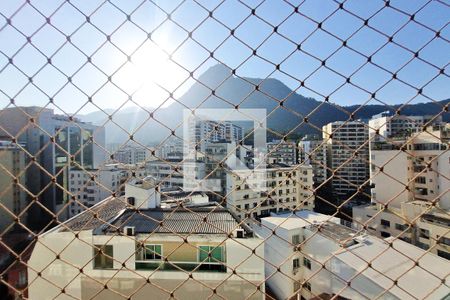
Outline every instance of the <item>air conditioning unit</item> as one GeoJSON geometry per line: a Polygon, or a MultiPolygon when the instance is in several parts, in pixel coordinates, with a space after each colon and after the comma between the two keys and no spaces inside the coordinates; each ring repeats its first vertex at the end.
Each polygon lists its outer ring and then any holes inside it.
{"type": "Polygon", "coordinates": [[[244,238],[245,234],[245,233],[244,229],[236,229],[235,232],[234,236],[237,238],[244,238]]]}
{"type": "Polygon", "coordinates": [[[135,234],[135,227],[133,226],[125,226],[123,229],[123,231],[124,235],[129,236],[134,236],[135,234]]]}

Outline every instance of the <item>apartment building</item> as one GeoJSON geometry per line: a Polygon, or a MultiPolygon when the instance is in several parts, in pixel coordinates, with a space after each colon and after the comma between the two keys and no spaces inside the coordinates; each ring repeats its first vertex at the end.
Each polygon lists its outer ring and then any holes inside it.
{"type": "Polygon", "coordinates": [[[448,146],[450,139],[450,123],[427,127],[425,131],[417,133],[406,139],[387,142],[381,142],[374,144],[370,154],[372,194],[372,202],[387,204],[391,207],[399,208],[401,203],[414,200],[435,201],[442,209],[450,209],[450,194],[446,192],[450,187],[450,166],[448,146]]]}
{"type": "Polygon", "coordinates": [[[448,216],[450,209],[450,154],[448,150],[448,144],[450,137],[450,128],[449,123],[427,127],[425,131],[416,133],[409,137],[392,141],[382,141],[374,144],[370,154],[371,168],[372,205],[353,208],[353,218],[356,222],[367,225],[369,230],[380,237],[397,236],[422,248],[427,249],[443,257],[450,257],[449,239],[450,222],[448,216]],[[384,210],[384,204],[388,208],[384,210]]]}
{"type": "Polygon", "coordinates": [[[106,159],[104,148],[105,144],[105,131],[103,127],[95,126],[89,123],[82,122],[78,119],[70,116],[55,114],[54,110],[40,107],[10,107],[1,111],[0,125],[5,131],[0,131],[0,135],[4,136],[15,137],[17,142],[25,145],[25,149],[33,156],[35,156],[35,161],[27,168],[26,175],[27,186],[31,193],[39,195],[39,201],[46,209],[36,204],[29,209],[30,215],[41,217],[29,219],[31,227],[38,229],[46,225],[53,220],[53,215],[61,211],[58,215],[64,219],[68,216],[65,209],[68,198],[65,192],[68,188],[68,172],[71,167],[82,166],[86,168],[98,168],[106,159]],[[53,184],[49,174],[57,178],[53,184]],[[45,168],[44,172],[40,167],[45,168]]]}
{"type": "Polygon", "coordinates": [[[112,166],[99,169],[73,169],[69,171],[69,191],[72,196],[72,201],[70,201],[69,212],[69,218],[74,216],[91,207],[114,194],[120,196],[124,188],[124,184],[128,176],[127,171],[116,166],[112,166]]]}
{"type": "Polygon", "coordinates": [[[123,295],[135,299],[189,298],[196,299],[203,299],[215,294],[218,298],[233,299],[264,299],[265,288],[264,279],[264,249],[261,241],[248,226],[240,225],[232,213],[220,206],[188,206],[162,209],[155,179],[148,178],[127,183],[124,198],[111,197],[64,223],[40,235],[28,263],[29,283],[29,298],[34,299],[65,299],[69,297],[80,299],[122,299],[123,295]]]}
{"type": "Polygon", "coordinates": [[[374,142],[386,141],[386,140],[394,138],[405,138],[411,136],[412,134],[420,131],[424,125],[439,125],[442,121],[442,116],[415,116],[395,115],[391,112],[387,111],[373,116],[369,121],[369,135],[374,142]]]}
{"type": "Polygon", "coordinates": [[[417,200],[402,203],[400,209],[396,208],[391,208],[388,210],[383,210],[381,206],[374,204],[363,206],[353,207],[353,219],[354,223],[364,226],[372,234],[381,238],[392,237],[398,238],[446,259],[450,260],[450,222],[449,211],[436,208],[430,203],[423,201],[417,200]]]}
{"type": "Polygon", "coordinates": [[[191,147],[195,148],[198,152],[204,153],[206,143],[217,143],[215,142],[229,143],[233,142],[237,143],[243,139],[243,131],[241,127],[229,121],[219,122],[211,120],[202,120],[198,118],[190,117],[189,120],[189,130],[186,131],[187,135],[186,137],[191,144],[191,147]]]}
{"type": "Polygon", "coordinates": [[[253,224],[253,228],[264,240],[266,283],[267,289],[272,291],[277,299],[349,299],[444,299],[450,292],[447,269],[450,269],[450,262],[400,240],[378,238],[339,224],[339,219],[329,216],[308,211],[298,211],[293,213],[273,215],[262,219],[260,225],[253,224]]]}
{"type": "Polygon", "coordinates": [[[113,153],[114,158],[113,161],[116,162],[126,164],[136,164],[143,163],[146,161],[147,155],[148,150],[146,148],[142,147],[127,145],[125,145],[113,153]]]}
{"type": "Polygon", "coordinates": [[[202,161],[194,161],[179,159],[166,159],[164,160],[158,160],[148,161],[145,166],[146,169],[149,176],[152,176],[159,180],[162,187],[182,187],[186,189],[195,189],[199,190],[195,181],[191,182],[185,179],[185,177],[194,178],[197,180],[202,180],[205,176],[205,163],[202,161]]]}
{"type": "Polygon", "coordinates": [[[298,145],[299,159],[299,163],[306,165],[312,165],[314,177],[313,180],[316,185],[322,183],[327,179],[327,143],[325,142],[317,136],[309,136],[307,135],[299,141],[298,145]]]}
{"type": "Polygon", "coordinates": [[[292,166],[297,164],[297,150],[296,143],[292,141],[273,140],[275,141],[267,143],[267,155],[269,163],[281,163],[292,166]]]}
{"type": "Polygon", "coordinates": [[[360,121],[336,121],[323,126],[323,137],[324,141],[327,145],[327,164],[332,171],[328,170],[328,176],[332,177],[331,181],[334,194],[339,197],[345,197],[352,193],[356,192],[360,187],[365,189],[367,185],[367,181],[369,177],[369,164],[368,125],[360,121]]]}
{"type": "Polygon", "coordinates": [[[156,151],[156,154],[157,158],[162,159],[182,159],[184,154],[184,141],[182,138],[176,137],[171,137],[159,144],[155,147],[156,151]]]}
{"type": "Polygon", "coordinates": [[[277,212],[286,211],[294,209],[314,209],[313,175],[311,166],[291,166],[279,164],[268,164],[265,169],[245,170],[227,170],[226,179],[226,191],[227,207],[238,215],[241,220],[253,218],[259,218],[270,215],[271,212],[277,212]]]}
{"type": "Polygon", "coordinates": [[[23,224],[27,224],[27,212],[25,208],[28,204],[28,198],[25,190],[27,185],[26,182],[25,170],[27,159],[25,153],[18,145],[8,141],[0,140],[0,223],[0,235],[6,230],[13,229],[16,217],[23,224]]]}

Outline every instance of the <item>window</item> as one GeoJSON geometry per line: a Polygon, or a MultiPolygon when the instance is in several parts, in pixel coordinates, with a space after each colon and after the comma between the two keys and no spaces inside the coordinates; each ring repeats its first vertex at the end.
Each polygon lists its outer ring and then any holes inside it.
{"type": "Polygon", "coordinates": [[[400,224],[396,223],[395,226],[396,229],[402,231],[404,231],[409,227],[405,224],[400,224]]]}
{"type": "Polygon", "coordinates": [[[429,230],[425,229],[420,229],[419,234],[420,237],[425,239],[429,239],[430,234],[429,230]]]}
{"type": "Polygon", "coordinates": [[[305,284],[305,288],[309,291],[311,291],[311,283],[310,282],[306,282],[305,284]]]}
{"type": "Polygon", "coordinates": [[[390,227],[390,221],[382,219],[381,220],[380,222],[382,226],[390,227]]]}
{"type": "Polygon", "coordinates": [[[303,258],[303,265],[309,269],[310,271],[311,269],[311,261],[307,258],[303,258]]]}
{"type": "Polygon", "coordinates": [[[300,243],[300,235],[298,234],[296,234],[292,236],[292,244],[296,245],[300,243]]]}
{"type": "Polygon", "coordinates": [[[408,243],[412,243],[412,242],[411,238],[405,237],[400,237],[398,238],[408,243]]]}
{"type": "Polygon", "coordinates": [[[418,176],[420,177],[415,178],[415,182],[421,184],[425,184],[426,182],[426,178],[422,176],[418,176]]]}
{"type": "Polygon", "coordinates": [[[298,258],[294,258],[296,259],[293,259],[293,269],[295,270],[299,268],[300,266],[300,260],[298,258]]]}
{"type": "Polygon", "coordinates": [[[380,232],[380,233],[383,238],[386,238],[391,236],[391,234],[387,232],[383,231],[380,232]]]}
{"type": "Polygon", "coordinates": [[[444,237],[440,237],[438,241],[441,245],[442,244],[450,246],[450,238],[444,237]]]}
{"type": "Polygon", "coordinates": [[[162,245],[153,245],[147,244],[146,246],[145,244],[144,259],[145,260],[161,260],[162,256],[162,245]]]}
{"type": "Polygon", "coordinates": [[[294,292],[296,292],[300,290],[301,288],[301,283],[297,281],[294,281],[294,292]]]}
{"type": "Polygon", "coordinates": [[[437,250],[437,255],[446,259],[450,260],[450,253],[440,250],[437,250]]]}
{"type": "Polygon", "coordinates": [[[215,263],[225,262],[224,249],[225,248],[221,246],[215,247],[217,246],[199,246],[199,261],[204,263],[208,262],[215,263]]]}
{"type": "Polygon", "coordinates": [[[113,246],[111,245],[94,245],[94,269],[112,269],[113,267],[113,246]]]}

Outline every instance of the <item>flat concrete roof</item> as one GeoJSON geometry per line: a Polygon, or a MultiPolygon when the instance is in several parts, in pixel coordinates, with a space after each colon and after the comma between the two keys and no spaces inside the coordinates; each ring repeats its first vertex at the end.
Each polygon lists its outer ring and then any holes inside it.
{"type": "MultiPolygon", "coordinates": [[[[388,289],[391,294],[402,299],[442,299],[450,293],[450,261],[437,256],[401,240],[395,240],[391,237],[384,240],[373,236],[366,235],[364,238],[357,238],[358,243],[346,248],[344,248],[334,253],[334,258],[341,261],[383,289],[388,289]],[[392,241],[392,247],[389,245],[392,241]],[[367,266],[370,261],[370,267],[367,266]]],[[[352,288],[357,289],[357,287],[352,285],[352,288]]]]}
{"type": "Polygon", "coordinates": [[[274,228],[275,227],[283,228],[289,230],[307,227],[316,224],[320,224],[328,221],[335,222],[338,220],[337,218],[327,215],[322,214],[307,210],[300,210],[293,213],[287,213],[274,215],[260,219],[265,226],[272,227],[268,224],[272,224],[274,228]]]}

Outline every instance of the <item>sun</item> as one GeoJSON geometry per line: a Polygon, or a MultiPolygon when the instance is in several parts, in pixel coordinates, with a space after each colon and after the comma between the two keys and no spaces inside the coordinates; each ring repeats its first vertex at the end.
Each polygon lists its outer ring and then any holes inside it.
{"type": "Polygon", "coordinates": [[[119,80],[119,87],[124,90],[127,94],[133,98],[135,102],[141,105],[149,107],[156,107],[167,101],[171,93],[183,82],[179,74],[183,71],[180,66],[171,61],[169,54],[164,48],[149,41],[141,46],[136,52],[131,55],[131,60],[124,65],[120,73],[119,80]]]}

